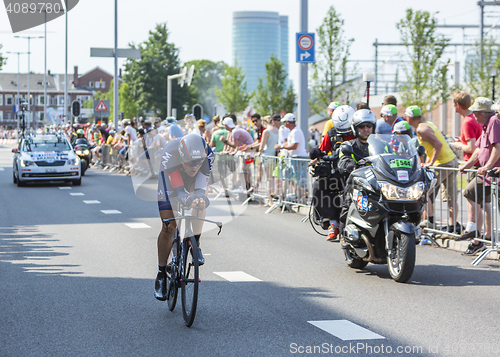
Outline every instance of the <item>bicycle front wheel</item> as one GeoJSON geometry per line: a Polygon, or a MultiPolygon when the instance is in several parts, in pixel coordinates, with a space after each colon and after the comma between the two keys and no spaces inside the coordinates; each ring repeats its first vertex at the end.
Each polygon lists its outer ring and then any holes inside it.
{"type": "MultiPolygon", "coordinates": [[[[174,241],[172,248],[172,251],[168,260],[166,264],[171,266],[171,272],[169,275],[167,272],[167,299],[169,310],[173,311],[176,305],[178,292],[177,280],[178,278],[178,263],[176,265],[173,261],[175,256],[178,262],[179,258],[177,252],[177,241],[174,241]]],[[[176,229],[174,235],[175,238],[178,234],[178,231],[176,229]]]]}
{"type": "Polygon", "coordinates": [[[198,295],[199,274],[198,251],[196,241],[194,237],[184,238],[183,245],[182,274],[181,289],[183,314],[186,326],[190,327],[194,321],[196,311],[198,295]]]}

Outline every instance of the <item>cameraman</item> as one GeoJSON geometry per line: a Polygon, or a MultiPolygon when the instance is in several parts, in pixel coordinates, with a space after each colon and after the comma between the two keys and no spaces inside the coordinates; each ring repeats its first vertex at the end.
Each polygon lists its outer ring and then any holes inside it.
{"type": "Polygon", "coordinates": [[[312,203],[316,221],[321,222],[323,229],[328,229],[329,233],[327,237],[327,241],[333,241],[337,238],[339,230],[339,220],[341,205],[341,193],[344,188],[342,177],[337,170],[338,154],[337,150],[342,142],[351,140],[355,138],[353,134],[351,124],[354,113],[354,109],[349,106],[345,105],[337,107],[332,114],[333,128],[328,131],[319,147],[311,150],[310,155],[311,161],[310,166],[314,166],[311,170],[311,174],[318,178],[313,184],[312,203]],[[328,152],[332,153],[328,161],[322,159],[328,152]]]}

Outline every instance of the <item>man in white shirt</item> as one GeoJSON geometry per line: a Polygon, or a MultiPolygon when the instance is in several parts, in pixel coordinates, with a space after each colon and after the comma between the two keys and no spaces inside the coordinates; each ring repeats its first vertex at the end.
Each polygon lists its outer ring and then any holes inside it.
{"type": "Polygon", "coordinates": [[[291,161],[294,169],[294,175],[293,186],[296,197],[300,200],[305,197],[305,189],[307,186],[307,170],[308,158],[306,142],[303,132],[296,124],[296,117],[291,113],[287,113],[282,120],[286,128],[290,130],[286,144],[281,144],[279,143],[275,145],[275,150],[280,150],[284,149],[288,151],[290,156],[296,159],[291,161]]]}

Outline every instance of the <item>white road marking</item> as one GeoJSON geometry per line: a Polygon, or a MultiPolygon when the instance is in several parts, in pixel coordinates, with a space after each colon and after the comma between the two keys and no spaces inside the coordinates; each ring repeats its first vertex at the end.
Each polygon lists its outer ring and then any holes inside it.
{"type": "Polygon", "coordinates": [[[382,339],[386,338],[347,320],[326,320],[324,321],[309,321],[307,322],[323,330],[328,333],[345,341],[354,340],[382,339]]]}
{"type": "Polygon", "coordinates": [[[84,200],[83,202],[87,204],[100,204],[100,201],[96,200],[84,200]]]}
{"type": "Polygon", "coordinates": [[[231,282],[244,282],[261,281],[261,280],[241,271],[235,271],[231,272],[214,272],[214,274],[218,275],[223,278],[231,282]]]}
{"type": "Polygon", "coordinates": [[[68,189],[72,189],[72,187],[66,186],[62,187],[59,187],[59,189],[64,190],[68,189]]]}
{"type": "Polygon", "coordinates": [[[71,196],[84,196],[84,193],[70,193],[71,196]]]}
{"type": "Polygon", "coordinates": [[[0,167],[0,171],[4,171],[4,168],[2,167],[0,167]]]}
{"type": "Polygon", "coordinates": [[[130,228],[135,229],[148,228],[152,228],[148,225],[143,223],[126,223],[124,224],[130,228]]]}
{"type": "Polygon", "coordinates": [[[121,214],[121,212],[117,210],[101,210],[102,213],[107,214],[121,214]]]}

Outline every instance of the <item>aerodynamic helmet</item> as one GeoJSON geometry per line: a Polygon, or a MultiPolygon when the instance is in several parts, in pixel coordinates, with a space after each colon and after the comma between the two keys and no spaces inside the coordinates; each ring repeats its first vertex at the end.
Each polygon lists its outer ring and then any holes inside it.
{"type": "Polygon", "coordinates": [[[180,157],[183,163],[187,164],[190,166],[197,166],[201,165],[207,156],[207,145],[204,139],[200,135],[194,134],[189,134],[181,138],[178,149],[180,157]]]}
{"type": "Polygon", "coordinates": [[[353,108],[347,105],[338,106],[334,111],[332,115],[333,126],[337,132],[343,134],[347,133],[351,131],[352,119],[355,112],[353,108]]]}

